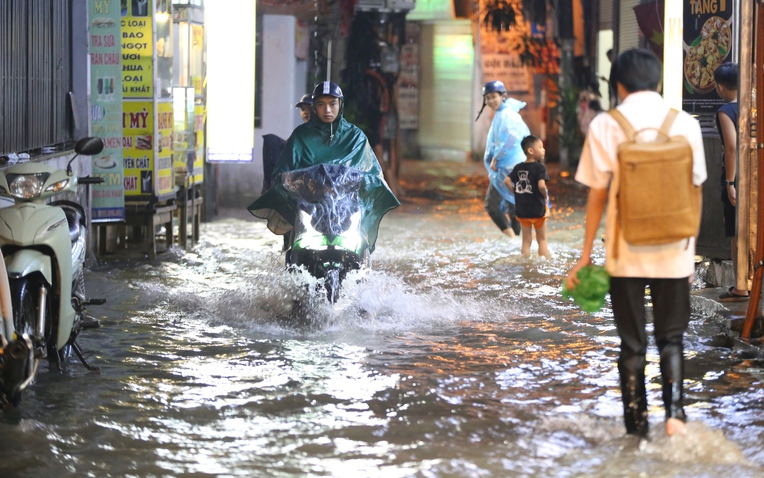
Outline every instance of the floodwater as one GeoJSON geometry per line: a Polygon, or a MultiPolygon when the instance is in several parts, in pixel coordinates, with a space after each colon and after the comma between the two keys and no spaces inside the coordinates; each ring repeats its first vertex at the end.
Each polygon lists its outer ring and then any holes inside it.
{"type": "MultiPolygon", "coordinates": [[[[698,309],[686,339],[686,381],[689,434],[669,438],[664,434],[657,351],[650,348],[648,369],[651,433],[645,442],[624,435],[616,364],[618,341],[609,308],[590,316],[558,296],[562,278],[577,257],[582,237],[582,191],[555,175],[551,188],[555,208],[549,224],[551,260],[522,259],[519,239],[509,240],[498,232],[482,209],[483,180],[456,174],[427,194],[413,195],[383,220],[371,272],[347,278],[339,303],[329,307],[321,294],[311,294],[310,277],[284,272],[279,242],[260,221],[241,213],[203,225],[202,242],[190,252],[174,249],[152,262],[136,255],[105,259],[87,275],[89,294],[110,301],[91,310],[102,322],[102,328],[84,333],[79,341],[100,373],[87,372],[75,359],[62,374],[43,370],[25,395],[21,407],[0,418],[0,477],[15,477],[388,477],[759,477],[764,473],[764,367],[713,343],[719,328],[711,314],[698,309]],[[294,327],[293,299],[303,301],[310,327],[294,327]]],[[[429,187],[412,181],[409,188],[429,187]]]]}

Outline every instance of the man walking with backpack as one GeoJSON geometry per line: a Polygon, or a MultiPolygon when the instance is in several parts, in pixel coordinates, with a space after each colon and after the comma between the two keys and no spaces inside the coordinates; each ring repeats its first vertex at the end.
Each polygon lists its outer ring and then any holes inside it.
{"type": "MultiPolygon", "coordinates": [[[[632,171],[622,171],[618,150],[620,145],[628,142],[627,134],[613,114],[600,114],[591,121],[575,179],[589,188],[586,212],[584,244],[581,257],[568,274],[566,285],[571,291],[578,283],[577,272],[591,263],[591,253],[603,213],[606,207],[606,268],[611,277],[610,292],[614,318],[621,341],[621,347],[618,364],[625,422],[627,433],[645,437],[648,433],[645,373],[647,343],[645,305],[645,288],[649,287],[653,305],[654,333],[659,351],[667,434],[684,434],[686,417],[683,408],[683,337],[690,319],[690,281],[694,272],[695,237],[661,240],[629,241],[620,208],[627,198],[619,197],[619,189],[623,189],[622,176],[626,177],[632,171]]],[[[668,129],[668,136],[686,141],[689,160],[686,176],[666,172],[675,165],[667,165],[663,174],[659,168],[650,182],[642,185],[653,196],[665,195],[669,201],[677,189],[697,193],[707,176],[700,124],[685,112],[669,115],[670,109],[659,94],[662,71],[660,60],[648,50],[631,49],[620,54],[613,63],[610,77],[611,87],[617,90],[620,103],[617,109],[643,142],[654,142],[661,127],[668,129]],[[664,119],[669,118],[669,127],[665,128],[664,119]]],[[[696,194],[684,204],[692,211],[699,211],[700,194],[696,194]]]]}

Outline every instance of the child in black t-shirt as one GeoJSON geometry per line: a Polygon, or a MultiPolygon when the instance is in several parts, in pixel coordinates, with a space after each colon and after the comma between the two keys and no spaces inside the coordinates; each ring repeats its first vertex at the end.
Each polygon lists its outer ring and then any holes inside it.
{"type": "Polygon", "coordinates": [[[535,228],[539,256],[549,257],[546,235],[545,219],[548,215],[546,182],[549,178],[546,168],[542,163],[545,153],[543,143],[537,136],[529,135],[522,140],[521,146],[526,155],[526,162],[517,164],[505,180],[505,184],[515,195],[517,218],[522,227],[522,246],[521,251],[524,256],[529,256],[532,239],[532,228],[535,228]]]}

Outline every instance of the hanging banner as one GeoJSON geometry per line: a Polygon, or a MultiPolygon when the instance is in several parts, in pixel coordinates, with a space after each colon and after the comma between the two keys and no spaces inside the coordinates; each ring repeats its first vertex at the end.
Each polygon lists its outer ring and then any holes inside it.
{"type": "Polygon", "coordinates": [[[122,69],[120,54],[120,10],[107,1],[91,0],[88,3],[90,28],[89,43],[90,67],[90,114],[91,134],[101,138],[105,144],[102,152],[92,157],[92,175],[103,178],[103,183],[92,186],[92,222],[112,222],[125,220],[123,180],[122,131],[122,69]]]}
{"type": "Polygon", "coordinates": [[[401,47],[400,56],[400,70],[396,89],[398,97],[397,104],[400,129],[417,129],[419,114],[419,28],[415,22],[406,22],[406,43],[401,47]]]}
{"type": "Polygon", "coordinates": [[[682,106],[684,110],[692,114],[714,114],[724,102],[717,94],[715,88],[714,72],[721,64],[732,60],[733,16],[733,0],[724,0],[709,2],[700,2],[692,0],[684,0],[683,42],[684,56],[683,66],[684,82],[682,106]]]}
{"type": "MultiPolygon", "coordinates": [[[[524,21],[518,13],[517,18],[518,22],[510,31],[497,32],[486,27],[483,21],[478,22],[480,30],[480,46],[482,79],[481,83],[484,84],[490,81],[499,80],[503,82],[508,92],[529,92],[531,87],[531,73],[529,67],[523,65],[517,52],[522,40],[523,32],[530,33],[530,24],[524,21]]],[[[480,0],[480,12],[485,11],[486,0],[480,0]]]]}
{"type": "Polygon", "coordinates": [[[204,27],[201,25],[192,25],[191,30],[192,38],[190,63],[191,83],[195,91],[195,97],[200,99],[203,95],[203,75],[204,53],[204,27]]]}

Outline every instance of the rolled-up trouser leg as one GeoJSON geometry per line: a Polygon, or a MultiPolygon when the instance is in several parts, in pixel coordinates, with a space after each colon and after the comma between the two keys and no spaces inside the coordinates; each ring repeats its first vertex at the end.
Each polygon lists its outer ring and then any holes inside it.
{"type": "Polygon", "coordinates": [[[503,198],[499,192],[489,183],[489,186],[486,194],[484,206],[486,211],[498,228],[503,231],[511,227],[511,225],[505,213],[501,209],[501,205],[503,198]]]}
{"type": "Polygon", "coordinates": [[[614,318],[621,341],[621,348],[618,363],[624,413],[624,421],[628,433],[646,436],[648,432],[647,411],[647,402],[644,370],[646,359],[647,340],[645,330],[645,279],[612,277],[610,291],[614,318]]]}
{"type": "Polygon", "coordinates": [[[690,315],[689,282],[687,278],[679,279],[651,279],[649,282],[654,309],[654,332],[660,355],[660,366],[663,386],[662,393],[666,417],[686,421],[686,416],[683,409],[683,383],[684,373],[683,336],[688,326],[690,315]]]}
{"type": "Polygon", "coordinates": [[[622,354],[618,364],[624,413],[624,422],[628,433],[643,436],[647,436],[648,432],[647,409],[647,404],[644,369],[646,360],[644,355],[635,355],[625,358],[622,354]]]}

